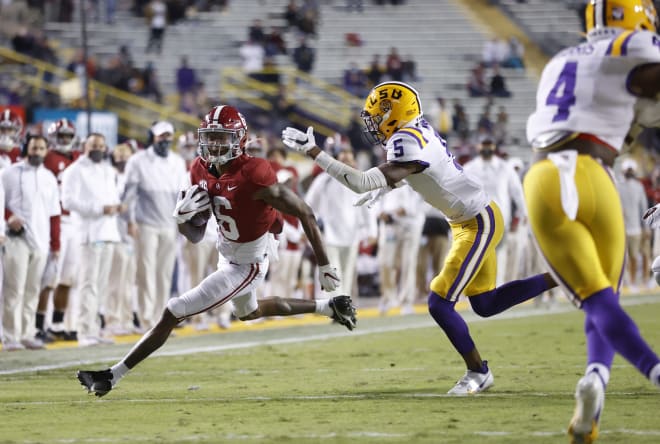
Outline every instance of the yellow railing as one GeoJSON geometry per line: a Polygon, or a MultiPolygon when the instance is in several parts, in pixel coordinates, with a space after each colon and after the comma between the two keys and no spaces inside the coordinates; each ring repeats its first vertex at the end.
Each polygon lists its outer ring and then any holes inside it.
{"type": "MultiPolygon", "coordinates": [[[[125,137],[144,139],[152,123],[157,120],[170,120],[178,132],[193,130],[200,123],[197,117],[178,111],[171,105],[160,104],[155,102],[106,85],[90,79],[90,100],[92,109],[113,112],[118,116],[119,124],[119,133],[125,137]]],[[[51,64],[23,55],[4,47],[0,47],[0,70],[11,65],[20,65],[21,69],[17,70],[16,79],[31,88],[34,95],[38,94],[43,91],[59,96],[62,82],[71,80],[75,76],[71,72],[51,64]],[[51,77],[48,81],[44,80],[46,75],[51,77]]],[[[72,107],[81,107],[81,100],[66,104],[72,107]]]]}
{"type": "MultiPolygon", "coordinates": [[[[291,103],[295,104],[295,111],[288,116],[291,120],[303,126],[314,125],[317,132],[330,137],[338,129],[345,129],[349,127],[352,119],[356,117],[356,111],[361,104],[361,99],[356,97],[337,87],[291,67],[282,67],[265,70],[259,74],[269,74],[278,73],[280,77],[280,83],[284,88],[286,99],[291,103]]],[[[279,93],[279,89],[276,84],[259,81],[245,74],[240,67],[229,67],[222,70],[220,88],[221,96],[228,100],[241,100],[267,111],[272,111],[272,102],[279,93]]]]}

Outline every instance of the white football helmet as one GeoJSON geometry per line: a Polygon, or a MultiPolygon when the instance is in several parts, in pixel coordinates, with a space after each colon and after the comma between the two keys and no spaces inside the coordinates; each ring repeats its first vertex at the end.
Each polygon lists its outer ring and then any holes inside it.
{"type": "Polygon", "coordinates": [[[65,118],[61,118],[50,125],[47,132],[49,142],[54,149],[62,153],[68,153],[77,147],[78,141],[76,137],[76,130],[73,122],[65,118]]]}
{"type": "Polygon", "coordinates": [[[0,114],[0,149],[8,151],[19,145],[23,129],[23,123],[21,117],[13,111],[9,109],[5,109],[0,114]]]}

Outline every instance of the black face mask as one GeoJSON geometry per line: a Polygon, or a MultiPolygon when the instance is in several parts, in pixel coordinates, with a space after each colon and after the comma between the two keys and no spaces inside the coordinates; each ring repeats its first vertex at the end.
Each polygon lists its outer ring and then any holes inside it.
{"type": "Polygon", "coordinates": [[[156,142],[153,144],[154,150],[156,154],[162,157],[167,157],[169,152],[170,147],[172,142],[169,140],[163,140],[156,142]]]}
{"type": "Polygon", "coordinates": [[[36,155],[29,155],[28,158],[28,163],[33,166],[36,167],[40,166],[43,163],[44,159],[42,156],[36,155]]]}
{"type": "Polygon", "coordinates": [[[635,177],[635,173],[631,171],[626,171],[624,175],[627,179],[633,178],[635,177]]]}
{"type": "Polygon", "coordinates": [[[480,151],[480,155],[485,159],[489,159],[493,156],[494,152],[494,150],[487,149],[483,149],[480,151]]]}
{"type": "Polygon", "coordinates": [[[126,165],[126,161],[122,161],[118,162],[114,162],[114,165],[115,167],[118,171],[123,173],[126,165]]]}
{"type": "Polygon", "coordinates": [[[88,153],[88,157],[95,163],[98,163],[102,161],[105,155],[105,152],[96,150],[92,150],[88,153]]]}

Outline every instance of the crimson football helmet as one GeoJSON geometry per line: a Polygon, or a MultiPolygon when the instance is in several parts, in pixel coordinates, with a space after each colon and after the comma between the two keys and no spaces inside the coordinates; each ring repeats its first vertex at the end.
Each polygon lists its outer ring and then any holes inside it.
{"type": "Polygon", "coordinates": [[[73,150],[77,144],[76,131],[73,122],[65,118],[61,118],[50,125],[47,132],[49,142],[55,150],[64,153],[68,153],[73,150]]]}
{"type": "Polygon", "coordinates": [[[23,123],[21,117],[13,111],[9,109],[5,109],[0,114],[0,148],[7,151],[19,145],[23,129],[23,123]]]}
{"type": "Polygon", "coordinates": [[[241,155],[245,147],[247,140],[247,125],[244,117],[236,108],[226,105],[217,105],[211,109],[200,124],[198,131],[199,148],[202,159],[209,164],[217,164],[222,165],[241,155]]]}

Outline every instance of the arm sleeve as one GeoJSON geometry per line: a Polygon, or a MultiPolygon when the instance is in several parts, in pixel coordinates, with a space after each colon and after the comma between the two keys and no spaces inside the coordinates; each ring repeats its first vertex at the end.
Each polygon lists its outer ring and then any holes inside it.
{"type": "Polygon", "coordinates": [[[135,222],[136,208],[136,204],[137,200],[139,179],[138,174],[138,170],[136,166],[136,155],[135,155],[128,159],[125,172],[126,176],[126,181],[124,191],[121,197],[121,202],[127,205],[128,209],[127,214],[128,223],[135,222]]]}
{"type": "Polygon", "coordinates": [[[4,236],[4,234],[6,231],[6,221],[4,216],[5,202],[5,197],[4,186],[1,180],[0,181],[0,208],[3,212],[2,217],[0,217],[0,237],[4,236]]]}
{"type": "Polygon", "coordinates": [[[355,192],[361,194],[369,191],[388,186],[387,180],[382,172],[379,168],[375,167],[363,172],[355,169],[343,163],[336,160],[326,153],[322,152],[315,159],[316,163],[332,177],[339,181],[343,185],[355,192]]]}
{"type": "Polygon", "coordinates": [[[54,252],[59,252],[60,248],[60,215],[50,217],[50,250],[54,252]]]}
{"type": "Polygon", "coordinates": [[[511,197],[516,206],[518,215],[520,217],[527,217],[527,213],[523,190],[521,182],[516,172],[511,168],[507,166],[509,178],[508,190],[511,197]]]}

